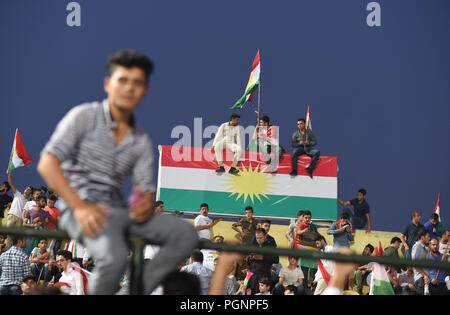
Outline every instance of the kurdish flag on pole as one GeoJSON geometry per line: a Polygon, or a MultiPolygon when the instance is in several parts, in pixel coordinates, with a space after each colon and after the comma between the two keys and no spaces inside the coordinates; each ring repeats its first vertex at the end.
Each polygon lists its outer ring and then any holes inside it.
{"type": "Polygon", "coordinates": [[[369,295],[394,295],[394,292],[386,271],[383,265],[375,263],[373,264],[372,271],[369,295]]]}
{"type": "Polygon", "coordinates": [[[13,145],[8,169],[11,171],[19,167],[29,164],[29,163],[34,161],[28,154],[20,137],[18,129],[16,129],[15,137],[13,145]]]}
{"type": "Polygon", "coordinates": [[[238,109],[242,108],[246,101],[247,102],[251,102],[253,96],[260,83],[260,52],[258,49],[258,51],[253,62],[253,63],[249,80],[245,90],[244,95],[229,109],[238,109]]]}

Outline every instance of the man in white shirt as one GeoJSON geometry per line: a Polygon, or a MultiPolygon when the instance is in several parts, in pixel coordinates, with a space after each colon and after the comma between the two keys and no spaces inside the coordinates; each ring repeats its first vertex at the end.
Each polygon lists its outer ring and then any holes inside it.
{"type": "MultiPolygon", "coordinates": [[[[418,232],[418,240],[412,248],[411,256],[413,260],[418,259],[426,259],[427,253],[427,248],[426,248],[429,243],[430,239],[430,235],[428,231],[422,228],[418,232]]],[[[413,268],[414,272],[414,278],[417,295],[424,295],[424,286],[430,283],[430,277],[429,279],[428,269],[420,268],[413,268]]]]}
{"type": "Polygon", "coordinates": [[[70,295],[86,295],[84,288],[82,275],[77,271],[73,269],[72,264],[72,255],[69,251],[63,250],[59,250],[56,256],[56,263],[58,264],[59,268],[63,270],[61,277],[58,282],[60,285],[62,291],[70,295]]]}
{"type": "MultiPolygon", "coordinates": [[[[327,287],[327,283],[325,280],[320,267],[316,271],[314,282],[316,283],[316,288],[313,295],[321,295],[327,287]]],[[[318,250],[329,253],[334,251],[334,247],[327,244],[326,239],[322,235],[318,235],[315,240],[316,246],[318,250]]],[[[325,273],[329,274],[324,277],[332,276],[333,272],[333,261],[324,259],[320,260],[322,264],[325,273]]]]}
{"type": "Polygon", "coordinates": [[[197,216],[194,220],[194,226],[197,231],[199,238],[204,238],[209,240],[211,236],[211,228],[222,219],[214,219],[214,220],[208,217],[209,209],[209,208],[208,204],[204,203],[203,202],[200,206],[200,215],[197,216]]]}
{"type": "MultiPolygon", "coordinates": [[[[32,188],[29,186],[25,189],[23,194],[16,188],[13,182],[12,176],[9,170],[7,170],[8,181],[12,192],[13,192],[14,198],[10,207],[7,218],[7,227],[11,227],[22,226],[23,221],[22,220],[22,211],[26,203],[32,192],[32,188]]],[[[12,244],[12,240],[9,235],[6,240],[6,245],[8,249],[12,244]]]]}
{"type": "Polygon", "coordinates": [[[234,156],[232,164],[229,173],[235,175],[239,173],[239,171],[237,168],[237,164],[241,155],[243,151],[241,145],[240,134],[240,130],[238,125],[240,116],[236,114],[232,114],[229,122],[223,123],[219,128],[214,140],[213,145],[214,150],[218,165],[217,173],[222,173],[226,171],[223,164],[223,150],[227,149],[233,152],[234,156]]]}

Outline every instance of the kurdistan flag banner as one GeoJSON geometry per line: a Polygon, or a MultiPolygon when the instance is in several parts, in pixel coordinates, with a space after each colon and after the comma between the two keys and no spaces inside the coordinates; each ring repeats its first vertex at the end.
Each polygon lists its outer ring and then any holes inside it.
{"type": "Polygon", "coordinates": [[[372,272],[371,276],[370,289],[369,295],[394,295],[394,292],[386,271],[383,265],[377,264],[379,263],[374,263],[372,267],[372,272]]]}
{"type": "Polygon", "coordinates": [[[34,161],[29,155],[26,150],[20,136],[18,129],[16,129],[15,136],[11,153],[8,169],[11,171],[19,167],[24,166],[34,161]]]}
{"type": "MultiPolygon", "coordinates": [[[[209,203],[210,213],[237,214],[242,215],[246,206],[252,205],[255,215],[260,216],[287,218],[296,218],[299,210],[311,210],[313,219],[336,220],[337,214],[337,158],[330,156],[321,156],[314,171],[314,179],[311,179],[305,169],[311,163],[311,158],[304,155],[299,158],[299,175],[295,177],[288,175],[291,171],[291,154],[283,154],[276,174],[263,172],[267,166],[259,152],[245,151],[238,165],[240,172],[238,176],[227,173],[217,174],[215,170],[217,166],[214,153],[208,148],[181,147],[161,145],[159,149],[159,161],[157,199],[164,201],[165,209],[176,211],[187,211],[198,212],[201,203],[209,203]]],[[[234,154],[227,150],[224,154],[224,164],[227,171],[230,168],[234,154]]]]}
{"type": "Polygon", "coordinates": [[[250,77],[246,87],[245,90],[244,95],[229,109],[238,109],[242,108],[246,101],[247,102],[251,102],[253,96],[260,83],[260,52],[258,49],[258,51],[253,62],[250,77]]]}

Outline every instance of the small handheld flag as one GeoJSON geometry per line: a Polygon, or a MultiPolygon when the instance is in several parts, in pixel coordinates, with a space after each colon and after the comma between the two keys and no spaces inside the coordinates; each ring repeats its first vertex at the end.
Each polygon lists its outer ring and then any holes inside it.
{"type": "Polygon", "coordinates": [[[16,129],[16,131],[13,145],[10,158],[8,169],[11,171],[19,167],[24,166],[34,161],[29,155],[26,150],[20,136],[18,129],[16,129]]]}
{"type": "Polygon", "coordinates": [[[307,113],[306,118],[306,130],[312,130],[311,122],[310,113],[310,106],[308,105],[307,113]]]}
{"type": "Polygon", "coordinates": [[[438,214],[439,218],[439,222],[443,222],[441,221],[440,210],[440,191],[438,194],[438,198],[437,203],[435,207],[434,213],[438,214]]]}

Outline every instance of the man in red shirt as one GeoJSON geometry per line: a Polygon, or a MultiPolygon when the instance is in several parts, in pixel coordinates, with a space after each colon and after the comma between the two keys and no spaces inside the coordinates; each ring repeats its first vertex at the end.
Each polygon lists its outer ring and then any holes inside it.
{"type": "Polygon", "coordinates": [[[60,212],[58,208],[54,207],[57,200],[57,197],[52,194],[48,196],[47,201],[47,206],[42,210],[48,211],[51,216],[51,218],[49,218],[49,222],[47,228],[48,229],[56,229],[59,221],[60,216],[60,212]]]}
{"type": "MultiPolygon", "coordinates": [[[[58,224],[60,217],[61,214],[59,209],[55,207],[55,204],[57,200],[58,199],[56,195],[52,194],[50,194],[47,199],[47,206],[42,209],[48,212],[49,212],[50,216],[47,227],[47,229],[52,230],[57,229],[58,224]]],[[[56,239],[52,239],[50,240],[49,241],[49,250],[53,250],[53,253],[56,253],[61,247],[61,240],[56,239]]]]}

